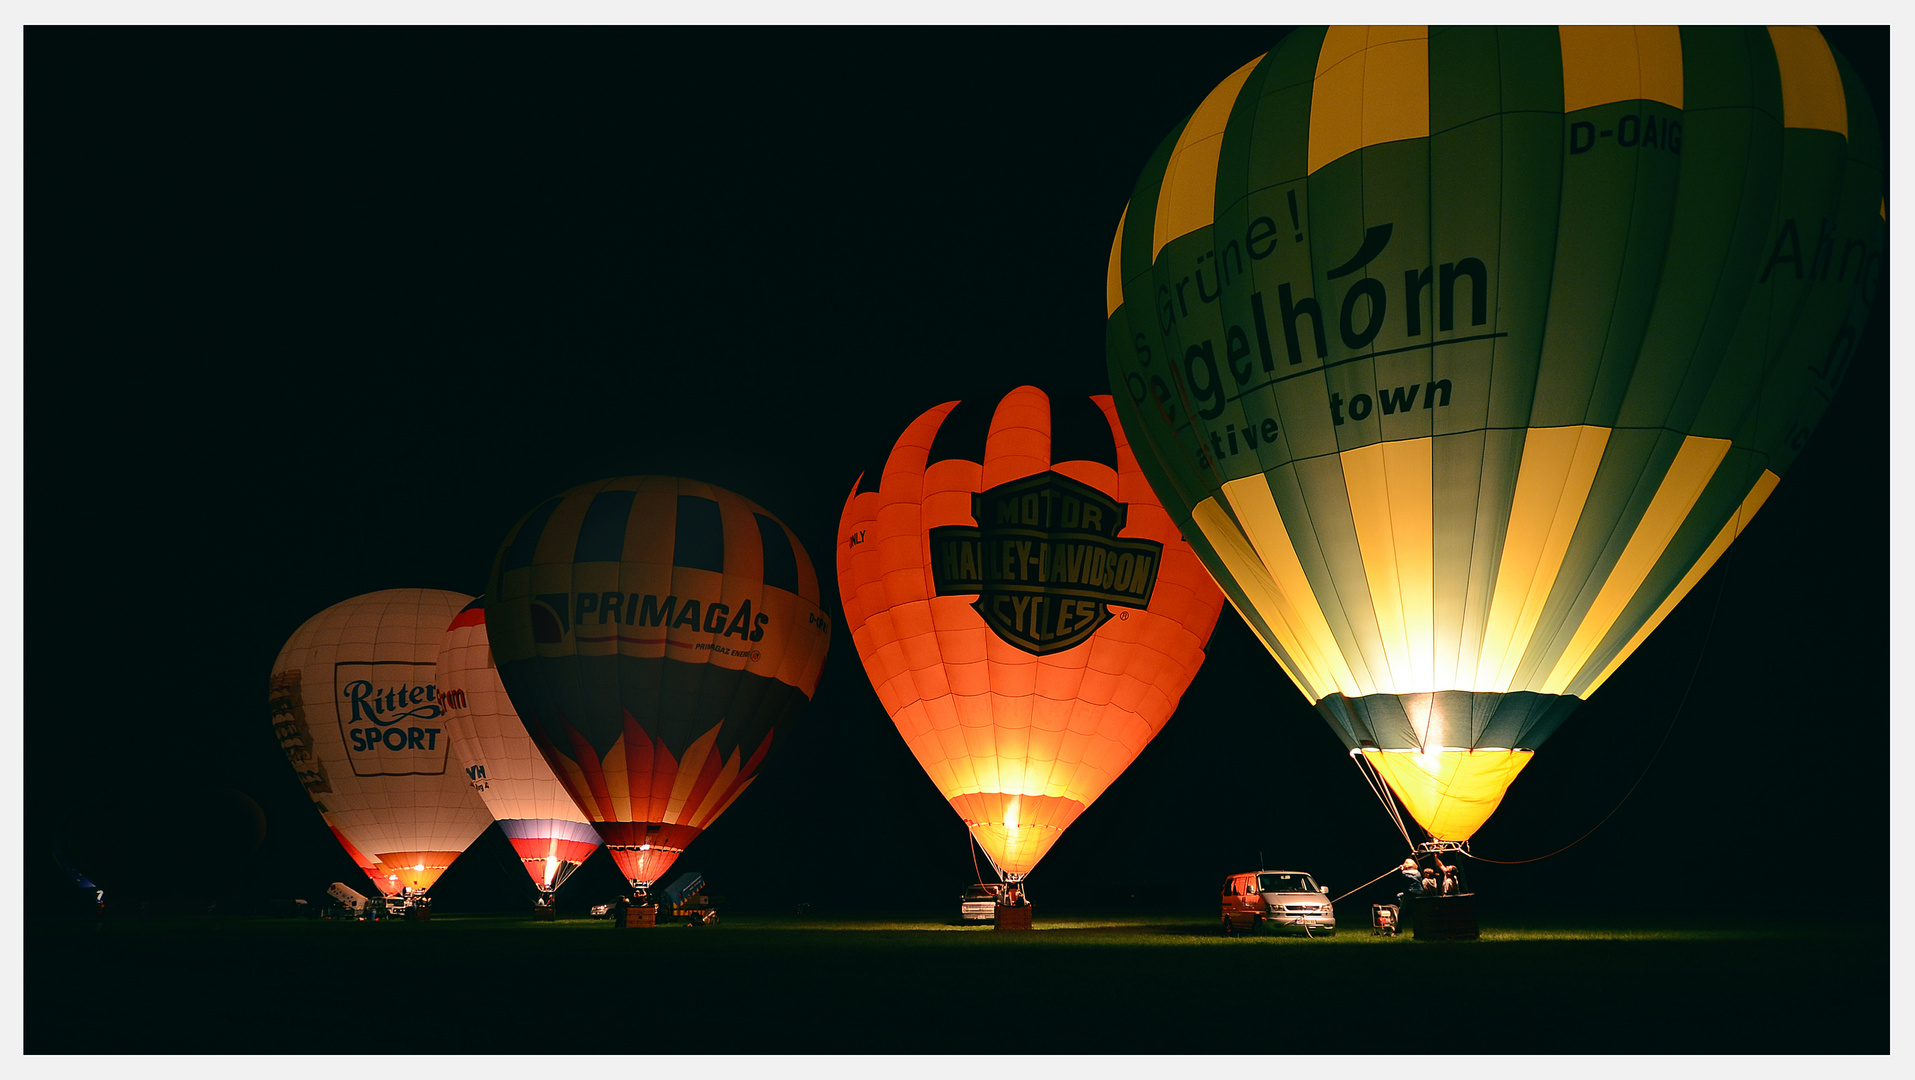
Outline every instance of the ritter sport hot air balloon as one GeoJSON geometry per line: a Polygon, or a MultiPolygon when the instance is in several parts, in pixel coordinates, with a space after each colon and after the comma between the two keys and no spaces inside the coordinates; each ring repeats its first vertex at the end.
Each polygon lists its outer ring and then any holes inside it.
{"type": "Polygon", "coordinates": [[[1222,604],[1221,595],[1151,492],[1116,422],[1110,397],[1051,399],[1034,387],[1021,387],[997,402],[945,403],[921,415],[898,439],[879,475],[864,474],[845,503],[837,540],[837,569],[845,617],[867,675],[912,752],[1013,891],[1069,825],[1099,797],[1165,724],[1200,665],[1222,604]]]}
{"type": "Polygon", "coordinates": [[[1885,244],[1883,166],[1876,118],[1852,72],[1812,27],[1416,27],[1300,29],[1220,84],[1150,160],[1121,219],[1108,264],[1108,364],[1120,416],[1152,485],[1239,611],[1351,752],[1377,772],[1438,847],[1461,845],[1491,813],[1533,752],[1693,587],[1768,497],[1837,389],[1874,296],[1885,244]]]}
{"type": "Polygon", "coordinates": [[[474,599],[449,624],[437,659],[438,692],[447,712],[447,732],[459,765],[512,845],[540,892],[539,906],[549,908],[558,887],[601,843],[600,837],[548,765],[511,704],[500,679],[489,647],[482,601],[474,599]]]}
{"type": "Polygon", "coordinates": [[[812,564],[794,534],[763,508],[716,486],[678,478],[639,476],[601,481],[572,489],[537,506],[510,531],[495,560],[485,597],[485,618],[501,680],[531,737],[636,890],[642,894],[750,783],[779,734],[805,708],[819,681],[831,634],[812,564]]]}
{"type": "Polygon", "coordinates": [[[423,893],[492,821],[492,817],[451,756],[444,704],[438,693],[434,666],[446,625],[471,598],[455,592],[422,589],[398,589],[372,593],[336,604],[308,620],[289,638],[273,667],[269,703],[276,736],[305,789],[343,846],[383,894],[423,893]]]}

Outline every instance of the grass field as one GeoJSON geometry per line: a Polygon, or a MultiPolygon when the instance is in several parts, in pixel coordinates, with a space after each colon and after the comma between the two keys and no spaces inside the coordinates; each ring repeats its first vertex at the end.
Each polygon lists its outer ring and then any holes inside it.
{"type": "Polygon", "coordinates": [[[1361,925],[1330,939],[1223,938],[1194,915],[1077,916],[1040,910],[1032,933],[1003,933],[910,917],[790,918],[726,914],[718,927],[622,931],[599,919],[536,923],[519,916],[440,916],[427,923],[310,921],[249,916],[106,918],[30,924],[25,938],[24,1047],[28,1054],[98,1053],[441,1054],[1021,1054],[1507,1054],[1886,1054],[1889,1049],[1889,945],[1886,927],[1763,928],[1600,916],[1486,920],[1482,940],[1468,943],[1377,938],[1361,925]]]}

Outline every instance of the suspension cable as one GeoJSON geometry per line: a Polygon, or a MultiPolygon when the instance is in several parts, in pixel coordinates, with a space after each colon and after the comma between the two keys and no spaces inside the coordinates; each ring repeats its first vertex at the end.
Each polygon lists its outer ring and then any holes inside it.
{"type": "Polygon", "coordinates": [[[1621,807],[1639,786],[1660,755],[1690,696],[1713,632],[1728,579],[1729,562],[1726,553],[1720,564],[1722,573],[1706,627],[1690,675],[1683,692],[1654,751],[1638,776],[1608,813],[1581,835],[1564,846],[1546,854],[1525,859],[1511,860],[1488,859],[1474,854],[1466,846],[1461,849],[1464,855],[1476,861],[1500,865],[1520,865],[1552,857],[1576,845],[1602,827],[1621,807]]]}
{"type": "Polygon", "coordinates": [[[1394,865],[1390,869],[1367,882],[1333,899],[1332,904],[1339,902],[1374,883],[1398,871],[1399,867],[1394,865]]]}
{"type": "Polygon", "coordinates": [[[1382,804],[1403,837],[1410,851],[1414,854],[1416,846],[1395,803],[1389,796],[1388,792],[1372,774],[1367,762],[1362,759],[1361,752],[1357,751],[1350,755],[1361,775],[1382,804]]]}
{"type": "Polygon", "coordinates": [[[967,826],[965,830],[967,838],[967,850],[974,864],[974,873],[980,886],[984,884],[982,880],[981,869],[977,864],[975,839],[967,826]]]}

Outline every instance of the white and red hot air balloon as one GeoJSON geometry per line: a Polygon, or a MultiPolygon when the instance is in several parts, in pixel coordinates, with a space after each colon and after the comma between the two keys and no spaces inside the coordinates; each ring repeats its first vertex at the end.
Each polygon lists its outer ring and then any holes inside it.
{"type": "Polygon", "coordinates": [[[275,732],[302,785],[341,843],[382,894],[423,894],[492,821],[492,816],[451,757],[445,707],[436,687],[435,662],[447,624],[472,597],[442,590],[398,589],[372,593],[334,604],[299,627],[283,647],[273,667],[269,698],[275,732]]]}
{"type": "Polygon", "coordinates": [[[459,612],[446,629],[437,664],[439,694],[447,709],[446,721],[453,752],[470,786],[478,792],[540,891],[539,906],[549,908],[556,889],[603,841],[548,765],[515,710],[500,679],[489,644],[482,601],[476,599],[459,612]]]}

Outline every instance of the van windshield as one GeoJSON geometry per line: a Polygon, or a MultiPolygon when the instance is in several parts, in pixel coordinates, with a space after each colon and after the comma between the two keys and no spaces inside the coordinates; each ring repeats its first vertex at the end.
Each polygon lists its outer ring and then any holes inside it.
{"type": "Polygon", "coordinates": [[[1258,891],[1263,892],[1316,892],[1318,887],[1309,875],[1300,873],[1269,873],[1258,876],[1258,891]]]}

